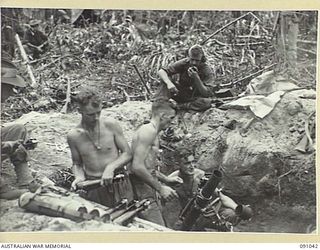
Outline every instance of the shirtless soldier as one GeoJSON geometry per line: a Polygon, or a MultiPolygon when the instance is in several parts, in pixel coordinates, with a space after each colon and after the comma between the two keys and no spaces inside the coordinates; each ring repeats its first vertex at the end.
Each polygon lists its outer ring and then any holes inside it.
{"type": "MultiPolygon", "coordinates": [[[[198,191],[198,187],[201,180],[205,175],[205,173],[203,170],[196,168],[196,162],[193,151],[187,148],[180,148],[178,153],[181,160],[180,165],[180,169],[173,172],[167,178],[179,177],[182,179],[182,183],[176,184],[175,189],[178,193],[180,204],[182,209],[187,205],[188,201],[196,195],[198,191]]],[[[215,197],[213,200],[218,197],[219,201],[215,205],[220,216],[222,218],[230,223],[234,226],[238,224],[242,220],[247,220],[251,218],[252,209],[247,206],[242,206],[243,211],[240,213],[236,213],[238,204],[228,196],[222,193],[220,189],[216,188],[214,192],[215,197]]],[[[208,228],[214,226],[211,217],[200,216],[197,222],[196,227],[201,229],[208,228]]],[[[179,229],[181,222],[182,221],[178,221],[174,227],[175,229],[179,229]]]]}
{"type": "Polygon", "coordinates": [[[159,194],[163,200],[170,200],[174,198],[178,198],[177,194],[173,189],[168,186],[164,185],[159,182],[161,175],[155,169],[156,161],[159,149],[159,144],[158,133],[165,128],[175,116],[175,112],[167,102],[154,102],[152,105],[152,117],[150,123],[142,125],[136,132],[133,137],[132,146],[133,153],[132,168],[133,175],[132,178],[133,189],[135,194],[135,198],[140,199],[148,198],[151,202],[151,206],[145,211],[141,213],[140,217],[161,225],[165,225],[161,210],[161,205],[157,194],[159,194]]]}
{"type": "Polygon", "coordinates": [[[77,97],[77,100],[79,105],[78,109],[82,117],[80,124],[69,132],[67,139],[71,151],[73,163],[73,170],[75,175],[75,179],[70,187],[77,190],[77,184],[82,181],[89,180],[101,179],[101,186],[88,191],[83,197],[109,207],[113,206],[123,198],[127,198],[129,201],[132,200],[132,191],[128,178],[114,184],[113,178],[116,172],[122,169],[132,158],[130,147],[124,137],[122,129],[116,121],[110,118],[106,119],[100,118],[102,106],[101,100],[97,94],[91,89],[81,90],[77,97]]]}

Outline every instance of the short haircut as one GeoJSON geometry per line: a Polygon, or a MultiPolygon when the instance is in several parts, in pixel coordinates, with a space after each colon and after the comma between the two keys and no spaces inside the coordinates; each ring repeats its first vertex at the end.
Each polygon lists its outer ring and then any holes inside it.
{"type": "Polygon", "coordinates": [[[76,99],[80,107],[82,107],[87,106],[90,102],[92,106],[96,108],[100,106],[102,102],[101,98],[99,94],[95,89],[91,88],[84,88],[77,94],[76,99]]]}
{"type": "Polygon", "coordinates": [[[185,142],[185,145],[183,145],[179,147],[177,147],[173,153],[173,158],[175,163],[176,169],[181,169],[186,163],[187,160],[189,162],[188,156],[192,156],[194,157],[194,160],[196,160],[195,151],[195,149],[193,145],[190,144],[192,143],[185,142]]]}
{"type": "Polygon", "coordinates": [[[188,146],[183,146],[179,148],[177,148],[176,152],[176,156],[182,160],[184,158],[186,158],[190,156],[191,155],[195,156],[195,151],[192,145],[188,146]]]}
{"type": "Polygon", "coordinates": [[[201,45],[195,44],[197,45],[194,45],[190,48],[188,52],[189,56],[192,55],[196,56],[201,55],[204,62],[206,59],[205,54],[203,49],[201,45]]]}
{"type": "Polygon", "coordinates": [[[175,114],[175,111],[171,105],[168,101],[164,101],[160,100],[162,101],[154,101],[152,104],[152,109],[151,107],[152,114],[153,116],[160,115],[162,113],[174,112],[175,114]]]}

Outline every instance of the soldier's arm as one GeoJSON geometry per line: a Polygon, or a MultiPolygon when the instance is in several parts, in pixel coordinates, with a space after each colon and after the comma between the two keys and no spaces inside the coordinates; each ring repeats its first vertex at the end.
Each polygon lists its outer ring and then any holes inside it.
{"type": "Polygon", "coordinates": [[[202,82],[203,84],[206,88],[207,96],[211,96],[214,95],[214,90],[215,92],[217,87],[214,81],[214,74],[212,69],[208,64],[204,64],[202,69],[203,73],[202,82]]]}
{"type": "Polygon", "coordinates": [[[153,132],[148,130],[142,130],[145,128],[141,128],[136,132],[137,134],[135,143],[135,147],[133,151],[133,154],[132,169],[135,175],[136,175],[141,179],[148,185],[160,193],[161,185],[157,180],[156,181],[146,168],[145,164],[145,160],[147,157],[149,153],[150,147],[152,146],[154,139],[153,132]]]}
{"type": "Polygon", "coordinates": [[[161,68],[158,72],[158,74],[160,78],[167,86],[167,87],[169,90],[174,89],[177,91],[176,87],[172,81],[171,80],[169,76],[182,72],[186,64],[186,59],[183,59],[176,62],[170,64],[166,67],[165,68],[161,68]]]}
{"type": "Polygon", "coordinates": [[[230,209],[235,210],[238,205],[235,201],[228,196],[224,194],[219,190],[216,189],[215,192],[217,192],[223,206],[227,207],[228,208],[232,208],[230,209]]]}
{"type": "Polygon", "coordinates": [[[198,74],[193,78],[195,86],[200,93],[203,97],[209,97],[211,94],[210,90],[203,82],[200,78],[198,74]]]}
{"type": "Polygon", "coordinates": [[[166,71],[162,69],[161,68],[158,72],[158,74],[161,80],[166,84],[168,89],[176,88],[175,87],[175,86],[171,80],[170,79],[166,71]]]}
{"type": "Polygon", "coordinates": [[[200,93],[203,97],[208,97],[213,95],[213,74],[212,70],[210,66],[206,64],[202,64],[200,69],[199,69],[201,72],[200,76],[197,71],[196,71],[191,68],[188,69],[188,73],[189,75],[193,80],[195,87],[200,93]],[[201,74],[201,78],[200,77],[201,74]]]}
{"type": "Polygon", "coordinates": [[[82,161],[81,156],[76,146],[76,139],[77,135],[75,134],[78,132],[74,131],[72,131],[68,134],[67,139],[67,141],[71,152],[72,162],[73,166],[72,167],[73,172],[75,176],[75,180],[72,186],[74,189],[78,182],[85,180],[85,174],[82,161]]]}
{"type": "Polygon", "coordinates": [[[177,170],[168,175],[168,177],[175,177],[179,175],[179,170],[177,170]]]}
{"type": "Polygon", "coordinates": [[[128,143],[125,138],[123,132],[123,131],[119,124],[115,121],[111,121],[106,124],[113,132],[114,133],[114,137],[115,143],[117,148],[120,153],[119,157],[114,161],[110,163],[105,168],[109,168],[110,172],[111,170],[113,171],[121,167],[122,167],[131,161],[132,157],[132,153],[128,143]]]}
{"type": "Polygon", "coordinates": [[[183,180],[177,175],[179,174],[175,175],[171,174],[167,176],[159,171],[156,171],[156,176],[159,180],[160,181],[163,183],[167,184],[167,185],[179,183],[183,183],[183,180]]]}
{"type": "Polygon", "coordinates": [[[146,168],[145,163],[145,159],[147,158],[150,148],[153,144],[156,134],[152,131],[142,127],[137,131],[135,146],[133,155],[132,168],[133,172],[148,185],[154,189],[159,192],[160,196],[165,200],[169,201],[170,200],[178,197],[177,193],[170,187],[165,185],[161,185],[159,181],[155,180],[146,168]]]}

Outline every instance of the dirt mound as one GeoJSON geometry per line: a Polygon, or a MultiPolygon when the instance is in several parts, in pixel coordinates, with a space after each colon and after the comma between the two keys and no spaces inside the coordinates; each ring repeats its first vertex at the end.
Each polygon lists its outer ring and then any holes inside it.
{"type": "MultiPolygon", "coordinates": [[[[248,128],[246,133],[242,132],[243,126],[254,117],[252,111],[226,110],[211,109],[202,114],[189,114],[185,116],[185,122],[191,135],[187,140],[191,145],[195,144],[199,168],[203,169],[207,171],[211,169],[221,167],[226,176],[224,186],[228,189],[229,183],[238,184],[238,187],[231,186],[229,191],[236,196],[243,196],[250,197],[258,195],[259,188],[257,186],[263,178],[269,175],[276,179],[287,172],[296,167],[291,164],[297,164],[300,160],[301,166],[303,160],[305,165],[309,162],[309,176],[314,173],[315,166],[313,163],[314,155],[310,154],[303,155],[297,153],[294,149],[303,136],[304,128],[304,123],[309,115],[315,111],[315,100],[299,98],[304,94],[308,94],[310,90],[299,90],[286,93],[270,114],[263,119],[256,118],[248,128]],[[298,103],[299,110],[292,114],[292,104],[298,103]],[[227,128],[230,121],[234,121],[234,128],[227,128]],[[233,181],[228,180],[229,176],[233,181]],[[233,182],[236,180],[240,182],[233,182]]],[[[306,170],[306,165],[302,170],[306,170]]],[[[312,175],[311,179],[316,177],[312,175]]]]}
{"type": "MultiPolygon", "coordinates": [[[[315,100],[300,98],[309,94],[315,94],[314,90],[296,90],[285,94],[270,114],[263,119],[255,118],[245,133],[241,132],[243,128],[254,116],[250,110],[239,110],[231,109],[227,110],[211,109],[202,114],[198,113],[190,113],[184,114],[183,126],[187,129],[188,135],[180,142],[174,145],[176,150],[187,145],[195,148],[198,167],[208,172],[218,168],[222,170],[224,174],[222,185],[225,192],[238,202],[252,205],[257,212],[255,216],[262,218],[254,218],[243,230],[285,232],[304,232],[310,222],[315,224],[316,212],[315,153],[307,154],[298,153],[294,149],[304,135],[304,125],[307,117],[315,111],[315,100]],[[279,224],[276,228],[270,218],[279,220],[279,224]],[[260,220],[268,220],[265,226],[259,227],[260,220]],[[287,220],[291,223],[281,223],[287,220]],[[291,216],[298,213],[300,216],[291,216]],[[265,210],[266,206],[270,209],[265,210]]],[[[179,205],[175,203],[172,207],[179,205]]]]}
{"type": "MultiPolygon", "coordinates": [[[[304,232],[309,224],[315,222],[316,209],[315,188],[315,154],[294,154],[294,148],[303,135],[304,121],[315,109],[315,100],[299,98],[304,94],[308,94],[309,90],[299,90],[284,94],[282,99],[268,116],[261,120],[255,120],[248,128],[247,133],[239,133],[245,124],[254,117],[251,111],[241,110],[222,110],[213,108],[203,113],[179,113],[174,126],[175,134],[183,137],[180,142],[161,141],[165,148],[163,159],[165,159],[162,169],[167,173],[174,170],[178,166],[170,165],[170,158],[174,152],[184,145],[195,148],[198,167],[208,172],[218,167],[224,172],[223,187],[226,193],[239,202],[251,204],[257,213],[251,222],[238,227],[240,231],[293,232],[304,232]],[[282,223],[288,219],[291,223],[282,223]],[[291,218],[283,217],[284,213],[291,218]]],[[[63,169],[71,166],[71,157],[66,141],[66,136],[69,130],[78,124],[81,115],[74,113],[67,114],[55,113],[44,113],[30,112],[16,121],[25,124],[32,137],[39,141],[37,149],[30,151],[31,162],[31,168],[40,175],[49,176],[58,169],[63,169]]],[[[85,230],[127,230],[122,228],[115,228],[111,225],[99,225],[94,222],[75,223],[68,220],[57,218],[53,219],[46,216],[36,216],[23,210],[18,207],[17,201],[7,201],[1,200],[1,231],[30,231],[49,230],[53,231],[76,230],[80,231],[85,230]]],[[[132,133],[137,127],[150,118],[150,103],[144,102],[128,102],[102,111],[102,117],[111,117],[118,120],[124,131],[126,139],[131,143],[132,133]]],[[[14,173],[8,162],[4,162],[3,173],[7,179],[14,181],[14,173]]],[[[167,204],[165,212],[171,216],[177,213],[179,206],[177,202],[167,204]]]]}

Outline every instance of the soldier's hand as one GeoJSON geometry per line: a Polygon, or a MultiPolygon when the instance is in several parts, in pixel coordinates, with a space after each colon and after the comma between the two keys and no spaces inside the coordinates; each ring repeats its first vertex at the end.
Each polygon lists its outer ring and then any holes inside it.
{"type": "Polygon", "coordinates": [[[188,73],[189,77],[193,78],[197,76],[198,76],[198,70],[194,65],[192,68],[191,66],[188,70],[188,73]]]}
{"type": "Polygon", "coordinates": [[[183,179],[178,176],[174,176],[172,177],[167,177],[167,181],[168,183],[177,184],[181,184],[183,183],[183,179]]]}
{"type": "Polygon", "coordinates": [[[1,147],[1,151],[3,154],[7,154],[9,155],[13,153],[19,146],[20,145],[23,143],[23,140],[17,140],[15,141],[6,141],[2,142],[1,147]]]}
{"type": "Polygon", "coordinates": [[[159,192],[161,197],[166,201],[169,201],[175,198],[178,198],[178,195],[176,191],[171,188],[167,186],[161,186],[160,192],[159,192]]]}
{"type": "Polygon", "coordinates": [[[168,89],[170,93],[172,96],[177,95],[179,91],[178,90],[174,84],[171,85],[173,86],[169,86],[168,89]]]}
{"type": "Polygon", "coordinates": [[[104,186],[107,186],[112,184],[113,182],[114,174],[114,170],[111,168],[107,166],[101,178],[101,182],[100,184],[104,186]]]}
{"type": "Polygon", "coordinates": [[[70,190],[71,188],[71,191],[76,191],[78,187],[77,186],[78,183],[84,181],[84,179],[77,178],[72,182],[71,186],[70,190]]]}

